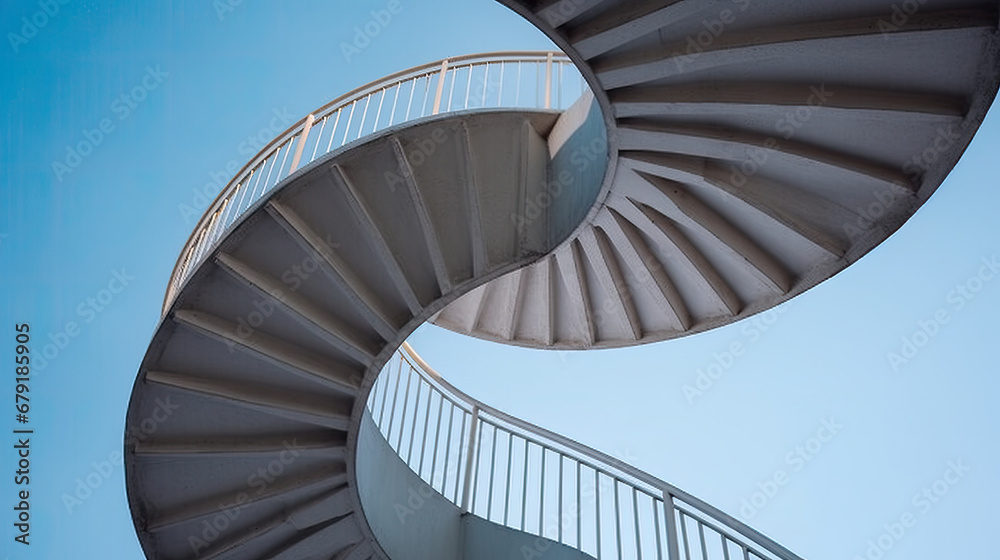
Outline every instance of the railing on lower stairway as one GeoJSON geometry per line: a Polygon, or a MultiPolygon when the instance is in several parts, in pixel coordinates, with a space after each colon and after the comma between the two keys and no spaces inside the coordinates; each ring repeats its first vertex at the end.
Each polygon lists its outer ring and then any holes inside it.
{"type": "Polygon", "coordinates": [[[801,560],[798,556],[729,515],[667,483],[600,452],[492,408],[453,387],[404,343],[384,368],[367,402],[368,410],[383,436],[404,462],[429,485],[464,511],[505,526],[557,541],[599,559],[714,560],[801,560]]]}

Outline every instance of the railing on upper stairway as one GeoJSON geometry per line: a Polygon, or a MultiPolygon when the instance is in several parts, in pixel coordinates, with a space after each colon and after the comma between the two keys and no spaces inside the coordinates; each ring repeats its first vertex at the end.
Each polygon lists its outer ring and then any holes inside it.
{"type": "Polygon", "coordinates": [[[509,527],[560,542],[599,559],[738,560],[801,560],[798,556],[729,515],[675,487],[618,460],[569,439],[503,413],[466,395],[447,382],[404,343],[383,369],[369,397],[366,407],[388,443],[422,480],[466,512],[509,527]]]}
{"type": "Polygon", "coordinates": [[[185,245],[175,265],[165,296],[162,313],[166,313],[179,290],[200,262],[241,216],[280,182],[300,167],[342,146],[394,125],[436,114],[486,108],[518,108],[567,109],[588,87],[568,57],[559,52],[511,51],[454,57],[404,70],[356,89],[326,104],[292,125],[268,144],[235,175],[208,208],[185,245]]]}

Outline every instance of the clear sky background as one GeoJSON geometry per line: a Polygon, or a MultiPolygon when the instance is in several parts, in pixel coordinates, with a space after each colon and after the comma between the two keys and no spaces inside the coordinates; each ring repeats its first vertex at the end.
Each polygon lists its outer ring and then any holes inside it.
{"type": "MultiPolygon", "coordinates": [[[[346,58],[341,49],[386,1],[231,1],[124,2],[69,0],[47,19],[36,1],[9,0],[0,6],[0,243],[0,431],[4,432],[0,454],[0,554],[13,559],[71,558],[134,559],[141,557],[125,498],[121,453],[125,411],[137,368],[154,331],[169,273],[197,218],[181,211],[183,205],[205,208],[197,192],[230,162],[241,165],[252,155],[239,144],[286,112],[294,121],[342,93],[395,71],[452,55],[508,49],[547,49],[551,43],[525,21],[490,0],[459,1],[400,0],[403,9],[362,52],[346,58]],[[14,324],[29,322],[35,353],[49,342],[63,346],[31,377],[29,424],[14,422],[14,324]],[[32,428],[30,461],[31,547],[14,543],[16,444],[11,429],[32,428]],[[67,147],[96,136],[106,118],[94,152],[67,160],[67,147]],[[24,33],[24,17],[45,21],[31,38],[24,33]],[[130,105],[120,97],[139,85],[146,95],[130,105]],[[88,495],[77,487],[88,478],[101,483],[88,495]]],[[[984,262],[998,256],[1000,182],[994,174],[1000,130],[995,110],[951,176],[901,231],[848,270],[767,316],[680,340],[615,351],[555,352],[502,347],[424,325],[410,340],[417,350],[458,387],[490,404],[630,462],[741,518],[809,560],[862,558],[873,541],[907,513],[916,521],[881,558],[996,558],[995,529],[1000,492],[997,353],[1000,277],[976,281],[984,262]],[[947,320],[908,362],[894,369],[887,356],[942,310],[947,320]],[[830,419],[842,428],[806,462],[789,458],[830,419]],[[755,512],[743,506],[780,469],[788,481],[755,512]],[[683,388],[714,363],[724,373],[691,401],[683,388]],[[934,502],[915,496],[944,478],[951,461],[964,473],[936,486],[947,493],[934,502]],[[746,353],[729,361],[724,353],[734,341],[743,343],[746,353]],[[950,292],[967,284],[971,298],[950,292]]]]}

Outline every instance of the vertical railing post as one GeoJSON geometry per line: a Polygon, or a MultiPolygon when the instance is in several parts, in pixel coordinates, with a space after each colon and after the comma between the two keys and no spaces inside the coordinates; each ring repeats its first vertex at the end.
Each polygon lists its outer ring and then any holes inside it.
{"type": "Polygon", "coordinates": [[[664,511],[664,519],[667,536],[667,556],[668,560],[680,560],[678,531],[676,523],[676,517],[674,513],[674,504],[672,495],[667,491],[663,491],[664,511]]]}
{"type": "Polygon", "coordinates": [[[289,169],[289,175],[296,170],[303,152],[305,144],[314,121],[314,114],[309,114],[306,118],[304,126],[299,138],[299,142],[296,149],[292,162],[289,169]]]}
{"type": "Polygon", "coordinates": [[[445,59],[442,63],[436,91],[432,114],[436,115],[439,113],[445,78],[448,67],[448,59],[445,59]]]}
{"type": "Polygon", "coordinates": [[[469,513],[470,493],[472,480],[473,466],[473,458],[475,443],[475,435],[477,430],[478,424],[479,409],[478,405],[474,405],[471,412],[471,427],[467,444],[466,460],[464,478],[462,500],[462,509],[463,513],[469,513]]]}
{"type": "Polygon", "coordinates": [[[551,108],[552,73],[553,57],[553,53],[549,52],[547,55],[545,77],[545,99],[544,108],[548,109],[551,108]]]}

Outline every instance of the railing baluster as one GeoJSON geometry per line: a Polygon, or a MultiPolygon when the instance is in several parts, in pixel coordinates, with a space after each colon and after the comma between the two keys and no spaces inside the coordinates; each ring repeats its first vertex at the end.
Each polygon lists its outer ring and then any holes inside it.
{"type": "MultiPolygon", "coordinates": [[[[388,396],[389,392],[388,387],[390,383],[390,379],[391,375],[387,374],[385,377],[384,387],[382,393],[382,401],[381,410],[379,415],[379,419],[377,423],[380,429],[383,427],[383,422],[385,411],[386,401],[388,400],[388,396]]],[[[400,355],[400,360],[402,360],[402,355],[400,355]]],[[[391,369],[390,371],[387,373],[391,373],[391,369]]]]}
{"type": "Polygon", "coordinates": [[[413,98],[416,89],[416,85],[418,78],[414,78],[409,81],[411,86],[409,98],[407,106],[407,110],[403,121],[408,121],[410,115],[413,98]]]}
{"type": "Polygon", "coordinates": [[[640,525],[638,503],[638,497],[637,490],[633,485],[632,490],[632,495],[634,519],[634,528],[636,544],[636,548],[637,560],[642,560],[642,554],[640,534],[640,525]]]}
{"type": "Polygon", "coordinates": [[[621,523],[619,501],[619,486],[617,478],[612,478],[612,486],[614,497],[615,524],[616,532],[616,543],[618,560],[622,560],[621,523]]]}
{"type": "Polygon", "coordinates": [[[234,208],[236,204],[236,198],[238,194],[243,194],[240,192],[242,189],[242,183],[237,183],[233,191],[226,198],[224,203],[225,205],[225,210],[223,216],[223,227],[220,231],[220,235],[221,237],[221,232],[228,228],[231,223],[230,219],[234,213],[234,208]]]}
{"type": "Polygon", "coordinates": [[[657,499],[651,496],[653,514],[654,516],[654,523],[655,539],[657,555],[657,560],[663,560],[662,549],[662,543],[659,516],[659,509],[657,506],[657,499]]]}
{"type": "Polygon", "coordinates": [[[454,497],[452,502],[458,504],[459,503],[459,485],[463,478],[461,471],[462,469],[462,444],[465,440],[466,420],[466,414],[463,409],[459,408],[459,413],[461,417],[461,425],[460,434],[458,440],[458,447],[459,447],[457,460],[455,481],[454,490],[454,497]]]}
{"type": "Polygon", "coordinates": [[[703,560],[708,560],[707,547],[704,532],[704,525],[699,519],[698,526],[699,536],[703,560]]]}
{"type": "Polygon", "coordinates": [[[601,523],[600,500],[600,484],[599,486],[600,478],[599,471],[595,469],[594,471],[595,475],[595,514],[596,536],[596,545],[597,549],[596,556],[597,560],[600,560],[602,551],[601,548],[601,523]]]}
{"type": "Polygon", "coordinates": [[[390,115],[388,126],[392,126],[394,122],[394,118],[398,102],[399,93],[402,86],[402,82],[396,84],[394,98],[390,115]]]}
{"type": "Polygon", "coordinates": [[[482,433],[485,422],[480,421],[478,427],[478,433],[476,436],[476,445],[475,474],[473,488],[472,502],[470,511],[475,511],[475,505],[478,494],[479,480],[479,470],[481,458],[482,446],[482,433]]]}
{"type": "Polygon", "coordinates": [[[447,477],[450,465],[449,466],[450,450],[452,443],[452,430],[454,417],[455,405],[449,402],[449,412],[448,427],[446,439],[446,444],[444,462],[444,468],[441,493],[443,495],[447,495],[447,477]]]}
{"type": "Polygon", "coordinates": [[[343,106],[337,110],[337,113],[333,127],[331,131],[330,138],[326,149],[326,153],[330,153],[334,139],[339,125],[339,121],[343,110],[343,106]]]}
{"type": "Polygon", "coordinates": [[[469,513],[469,498],[470,486],[472,482],[473,462],[472,458],[474,449],[479,412],[478,406],[473,406],[471,413],[471,421],[466,456],[465,478],[463,487],[462,502],[462,508],[464,512],[469,513]]]}
{"type": "Polygon", "coordinates": [[[582,513],[581,480],[581,462],[576,460],[576,510],[575,508],[576,525],[577,549],[582,551],[582,531],[581,527],[582,513]]]}
{"type": "Polygon", "coordinates": [[[426,455],[426,443],[429,424],[429,416],[432,405],[432,401],[434,393],[432,390],[433,388],[428,382],[428,393],[427,402],[425,408],[425,414],[421,448],[419,465],[417,475],[422,477],[424,463],[424,459],[426,455]]]}
{"type": "Polygon", "coordinates": [[[258,195],[250,202],[251,206],[257,200],[262,197],[264,193],[268,190],[268,183],[270,182],[271,174],[273,173],[275,165],[279,156],[281,152],[282,147],[279,147],[273,158],[271,160],[271,164],[268,170],[268,172],[259,195],[258,195]]]}
{"type": "Polygon", "coordinates": [[[412,458],[413,447],[415,438],[415,429],[417,421],[417,417],[416,416],[419,410],[421,390],[424,381],[418,376],[417,381],[415,405],[414,406],[414,417],[411,426],[411,434],[406,461],[407,465],[410,465],[412,458]]]}
{"type": "Polygon", "coordinates": [[[685,555],[686,560],[690,560],[691,559],[689,538],[687,529],[687,525],[685,521],[685,514],[682,512],[678,512],[679,521],[681,529],[681,534],[683,538],[685,555]]]}
{"type": "Polygon", "coordinates": [[[345,145],[348,139],[350,132],[350,127],[353,120],[353,116],[358,100],[356,100],[351,104],[351,109],[349,113],[349,117],[345,127],[344,136],[341,143],[341,146],[345,145]]]}
{"type": "Polygon", "coordinates": [[[460,68],[457,67],[450,70],[451,74],[451,84],[449,88],[448,102],[446,111],[451,111],[453,96],[455,85],[458,79],[458,72],[460,68]]]}
{"type": "Polygon", "coordinates": [[[430,76],[424,76],[424,85],[425,83],[424,92],[424,96],[421,103],[421,117],[425,116],[426,114],[428,96],[430,91],[430,76]]]}
{"type": "Polygon", "coordinates": [[[525,439],[524,454],[524,468],[523,477],[522,500],[521,525],[520,524],[521,531],[525,530],[526,522],[526,504],[528,480],[528,459],[529,443],[527,439],[525,439]]]}
{"type": "Polygon", "coordinates": [[[515,102],[515,106],[520,106],[519,101],[520,96],[521,82],[522,62],[518,60],[517,65],[517,76],[516,85],[515,102]]]}
{"type": "Polygon", "coordinates": [[[444,59],[442,62],[440,71],[438,75],[438,80],[432,113],[434,115],[438,115],[440,108],[444,85],[444,81],[448,68],[448,59],[444,59]]]}
{"type": "Polygon", "coordinates": [[[728,546],[728,540],[725,535],[720,533],[720,540],[721,540],[724,557],[724,560],[730,560],[730,556],[728,546]]]}
{"type": "Polygon", "coordinates": [[[463,108],[468,109],[470,93],[471,89],[471,84],[473,77],[473,70],[474,66],[470,64],[469,69],[469,73],[467,83],[467,87],[465,95],[465,99],[463,108]]]}
{"type": "Polygon", "coordinates": [[[667,538],[668,560],[679,560],[679,552],[678,531],[672,494],[664,490],[663,496],[664,504],[664,521],[666,529],[667,538]]]}
{"type": "Polygon", "coordinates": [[[485,519],[489,520],[491,519],[494,490],[496,447],[497,428],[494,424],[492,431],[490,465],[490,470],[488,486],[487,507],[485,519]]]}
{"type": "Polygon", "coordinates": [[[558,69],[559,77],[556,82],[557,94],[557,107],[561,109],[564,107],[562,100],[563,96],[563,76],[564,64],[558,62],[558,69]]]}
{"type": "Polygon", "coordinates": [[[364,132],[364,128],[368,111],[371,103],[372,95],[370,94],[365,97],[365,105],[359,125],[359,130],[356,139],[360,139],[364,132]]]}
{"type": "Polygon", "coordinates": [[[386,87],[381,90],[382,95],[381,95],[373,127],[373,132],[378,131],[378,125],[382,109],[386,94],[386,87]]]}
{"type": "Polygon", "coordinates": [[[564,456],[560,453],[558,453],[559,466],[558,475],[558,496],[557,519],[557,536],[558,542],[563,543],[563,470],[564,456]]]}
{"type": "Polygon", "coordinates": [[[392,430],[398,398],[398,392],[401,380],[401,373],[403,362],[402,357],[401,357],[397,371],[396,382],[393,396],[393,400],[390,412],[390,418],[387,426],[386,441],[391,443],[391,436],[392,430]]]}
{"type": "Polygon", "coordinates": [[[433,488],[434,478],[436,474],[436,464],[438,453],[438,445],[442,421],[443,407],[445,400],[443,397],[439,401],[439,407],[436,422],[436,428],[434,444],[434,448],[432,456],[432,462],[430,475],[431,479],[431,485],[433,488]]]}
{"type": "Polygon", "coordinates": [[[322,119],[321,123],[321,127],[316,137],[316,141],[309,162],[315,160],[319,145],[320,145],[323,133],[325,129],[325,124],[329,118],[329,114],[322,119]]]}
{"type": "Polygon", "coordinates": [[[246,199],[246,203],[241,209],[241,213],[251,206],[256,199],[258,186],[260,186],[261,180],[264,175],[264,169],[266,166],[268,160],[266,159],[259,164],[258,168],[257,178],[252,189],[249,193],[246,199]]]}
{"type": "Polygon", "coordinates": [[[513,442],[514,434],[508,431],[508,450],[507,454],[506,483],[504,506],[504,511],[503,524],[508,525],[510,497],[510,490],[512,482],[512,456],[513,442]]]}
{"type": "Polygon", "coordinates": [[[280,182],[282,170],[285,168],[285,164],[293,144],[296,145],[296,150],[299,150],[299,146],[302,146],[301,135],[293,137],[286,143],[287,147],[280,166],[278,167],[278,171],[275,177],[275,181],[272,187],[276,185],[280,182]]]}
{"type": "Polygon", "coordinates": [[[541,465],[539,501],[540,505],[539,510],[539,536],[544,536],[544,525],[545,483],[546,448],[542,445],[541,450],[541,465]]]}
{"type": "Polygon", "coordinates": [[[498,88],[497,107],[502,107],[502,99],[503,83],[504,67],[504,63],[501,59],[500,64],[500,74],[498,84],[498,88]]]}
{"type": "Polygon", "coordinates": [[[413,369],[409,364],[407,368],[408,372],[406,382],[406,387],[404,393],[403,407],[400,416],[400,429],[397,438],[396,450],[402,459],[401,441],[405,430],[406,416],[406,412],[408,407],[409,393],[411,382],[413,375],[413,369]]]}
{"type": "Polygon", "coordinates": [[[303,128],[299,135],[299,141],[296,147],[295,155],[289,168],[288,174],[291,175],[296,170],[298,166],[314,121],[314,114],[309,114],[306,118],[303,128]]]}
{"type": "Polygon", "coordinates": [[[488,80],[489,76],[489,61],[485,65],[484,79],[483,84],[483,90],[481,103],[480,107],[485,109],[486,105],[486,101],[489,84],[488,80]]]}
{"type": "Polygon", "coordinates": [[[545,108],[547,109],[551,108],[552,71],[553,53],[549,52],[547,56],[545,71],[545,108]]]}

